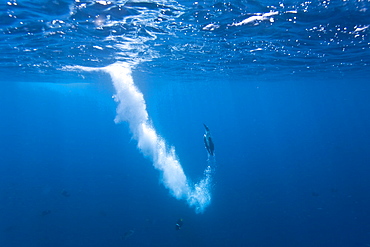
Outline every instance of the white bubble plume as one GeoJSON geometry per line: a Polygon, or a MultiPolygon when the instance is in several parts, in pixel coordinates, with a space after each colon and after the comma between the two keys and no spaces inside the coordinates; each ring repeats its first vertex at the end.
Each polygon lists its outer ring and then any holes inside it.
{"type": "Polygon", "coordinates": [[[176,155],[174,147],[169,147],[164,139],[158,135],[150,121],[143,95],[135,85],[131,73],[131,69],[128,63],[116,63],[100,69],[75,66],[74,69],[81,69],[87,71],[102,70],[110,74],[116,92],[114,98],[118,105],[117,106],[115,122],[118,123],[124,121],[128,122],[130,130],[131,131],[139,149],[145,156],[151,159],[155,168],[161,172],[162,181],[165,187],[169,189],[170,193],[177,199],[185,199],[190,206],[194,207],[197,213],[201,213],[211,203],[211,196],[210,192],[212,180],[212,167],[214,164],[214,157],[208,158],[208,165],[204,172],[204,177],[200,182],[193,184],[188,180],[176,155]]]}

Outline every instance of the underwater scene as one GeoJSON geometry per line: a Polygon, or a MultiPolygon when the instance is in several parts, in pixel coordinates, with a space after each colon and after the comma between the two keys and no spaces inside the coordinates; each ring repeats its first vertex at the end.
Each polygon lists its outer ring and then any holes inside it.
{"type": "Polygon", "coordinates": [[[270,247],[370,247],[370,0],[314,0],[308,1],[286,0],[208,0],[204,1],[170,0],[4,0],[0,5],[0,247],[76,247],[167,246],[184,247],[195,246],[270,247]]]}

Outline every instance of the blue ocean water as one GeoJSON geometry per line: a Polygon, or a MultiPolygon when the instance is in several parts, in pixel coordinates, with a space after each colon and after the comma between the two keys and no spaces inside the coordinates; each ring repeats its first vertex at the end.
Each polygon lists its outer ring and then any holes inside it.
{"type": "Polygon", "coordinates": [[[0,3],[0,64],[0,247],[78,246],[190,246],[311,247],[315,246],[356,247],[370,246],[370,114],[370,87],[368,80],[370,73],[370,2],[365,0],[327,1],[158,1],[11,0],[0,3]],[[215,146],[215,156],[208,155],[203,139],[204,123],[209,127],[215,146]],[[183,224],[178,231],[175,225],[183,224]]]}

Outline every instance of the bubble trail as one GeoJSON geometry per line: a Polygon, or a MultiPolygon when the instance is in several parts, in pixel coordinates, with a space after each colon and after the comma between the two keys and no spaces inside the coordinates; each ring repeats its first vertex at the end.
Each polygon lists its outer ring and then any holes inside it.
{"type": "Polygon", "coordinates": [[[190,207],[194,207],[197,213],[202,213],[211,201],[211,195],[210,191],[212,180],[212,168],[214,165],[214,157],[209,157],[207,166],[204,172],[204,177],[198,183],[193,184],[188,180],[176,155],[174,147],[169,147],[166,143],[165,139],[158,135],[150,120],[146,107],[146,103],[143,95],[135,85],[131,73],[131,68],[129,64],[125,63],[117,63],[101,68],[91,68],[78,66],[74,66],[73,69],[89,71],[105,71],[110,75],[116,92],[113,98],[117,103],[115,123],[127,122],[134,139],[137,141],[137,146],[144,156],[151,159],[155,168],[161,172],[162,183],[169,190],[171,195],[178,199],[182,199],[186,200],[190,207]]]}

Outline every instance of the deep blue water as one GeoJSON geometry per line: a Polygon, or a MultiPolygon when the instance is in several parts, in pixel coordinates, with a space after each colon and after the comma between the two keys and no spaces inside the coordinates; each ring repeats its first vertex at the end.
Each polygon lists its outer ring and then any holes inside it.
{"type": "Polygon", "coordinates": [[[370,73],[370,5],[368,1],[234,1],[223,2],[159,1],[12,1],[0,3],[1,66],[0,99],[0,247],[87,246],[166,246],[335,247],[370,247],[370,85],[368,81],[370,73]],[[149,134],[140,132],[141,106],[147,110],[148,123],[167,144],[167,150],[148,145],[149,134]],[[178,174],[171,171],[174,161],[158,161],[154,151],[169,150],[175,146],[175,158],[180,162],[188,183],[177,182],[178,174]],[[210,203],[191,204],[190,199],[199,184],[208,174],[210,181],[200,190],[211,197],[210,203]],[[204,123],[209,126],[215,145],[215,161],[208,155],[203,143],[204,123]],[[138,97],[119,93],[131,78],[139,91],[138,97]],[[129,111],[119,112],[119,106],[130,102],[129,111]],[[114,80],[114,72],[133,71],[114,80]],[[175,230],[175,224],[181,217],[184,223],[180,230],[175,230]],[[177,197],[175,185],[186,186],[177,197]],[[211,173],[204,172],[208,164],[212,169],[211,173]],[[134,101],[142,94],[145,101],[134,101]],[[204,205],[204,210],[198,210],[197,205],[204,205]]]}

